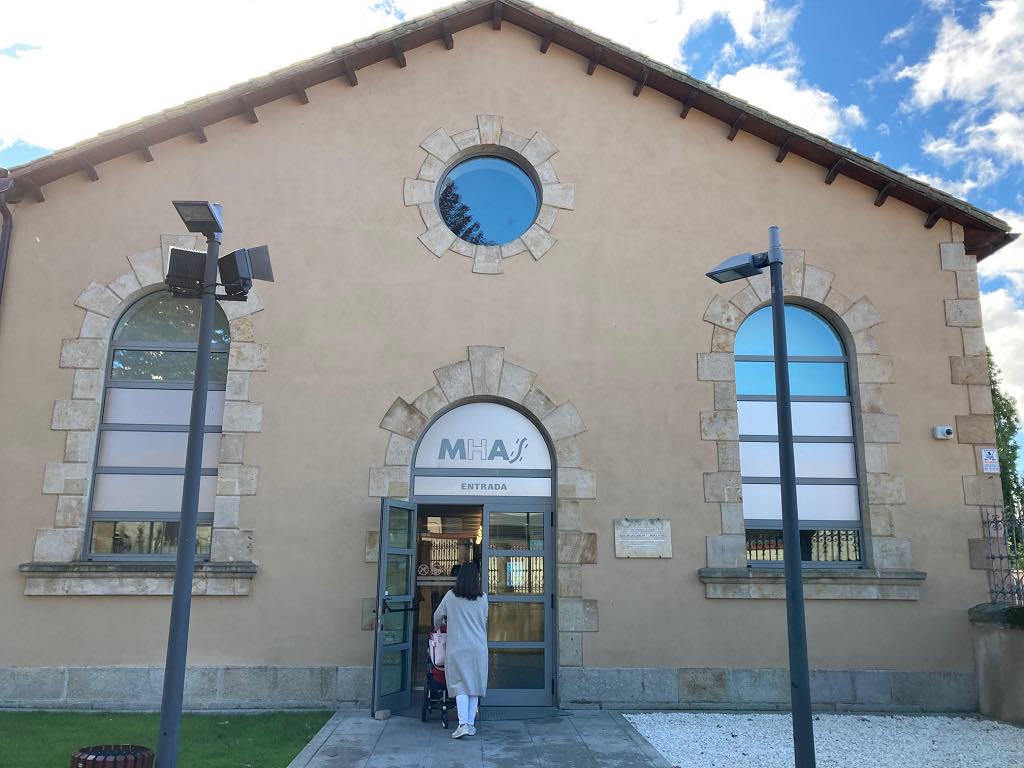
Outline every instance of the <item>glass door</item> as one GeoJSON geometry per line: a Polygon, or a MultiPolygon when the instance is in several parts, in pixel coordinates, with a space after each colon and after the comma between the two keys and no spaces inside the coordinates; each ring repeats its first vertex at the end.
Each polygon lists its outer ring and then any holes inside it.
{"type": "Polygon", "coordinates": [[[496,501],[484,505],[483,531],[485,587],[489,600],[488,640],[489,672],[488,690],[485,702],[488,706],[550,706],[553,702],[553,611],[554,561],[550,503],[521,503],[496,501]]]}
{"type": "Polygon", "coordinates": [[[380,534],[376,627],[374,635],[374,663],[371,713],[381,710],[399,711],[410,706],[412,685],[411,675],[414,604],[416,505],[405,501],[382,499],[380,534]]]}

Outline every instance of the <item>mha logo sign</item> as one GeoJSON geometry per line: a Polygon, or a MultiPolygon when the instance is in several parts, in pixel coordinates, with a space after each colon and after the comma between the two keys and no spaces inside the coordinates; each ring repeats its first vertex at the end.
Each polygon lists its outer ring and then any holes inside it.
{"type": "Polygon", "coordinates": [[[505,442],[501,439],[496,439],[490,442],[486,439],[457,438],[457,439],[442,438],[437,458],[439,462],[448,461],[484,461],[489,462],[504,461],[511,465],[515,464],[523,459],[523,453],[529,444],[527,438],[522,437],[515,442],[511,450],[507,448],[505,442]]]}

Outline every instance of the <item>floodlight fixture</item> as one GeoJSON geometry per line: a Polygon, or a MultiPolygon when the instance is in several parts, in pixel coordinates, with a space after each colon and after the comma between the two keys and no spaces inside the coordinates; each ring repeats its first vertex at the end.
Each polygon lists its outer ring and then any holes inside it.
{"type": "Polygon", "coordinates": [[[769,264],[769,253],[742,253],[725,260],[708,272],[706,276],[721,284],[762,274],[762,270],[769,264]]]}
{"type": "Polygon", "coordinates": [[[218,260],[221,281],[229,297],[235,297],[244,298],[252,286],[254,280],[273,282],[274,278],[269,257],[269,248],[265,245],[255,247],[239,249],[228,254],[218,260]]]}
{"type": "Polygon", "coordinates": [[[223,233],[223,225],[220,204],[207,201],[173,201],[174,206],[189,232],[203,234],[208,236],[223,233]]]}
{"type": "Polygon", "coordinates": [[[169,264],[165,282],[173,295],[194,298],[200,296],[203,289],[203,282],[206,252],[189,250],[175,247],[171,247],[169,253],[169,264]]]}

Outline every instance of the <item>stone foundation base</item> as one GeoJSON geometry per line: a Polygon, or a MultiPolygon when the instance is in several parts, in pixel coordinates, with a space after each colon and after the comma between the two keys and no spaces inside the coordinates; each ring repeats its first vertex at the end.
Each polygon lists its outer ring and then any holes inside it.
{"type": "MultiPolygon", "coordinates": [[[[369,705],[370,687],[370,668],[363,667],[228,666],[224,667],[194,667],[187,670],[185,690],[185,709],[196,710],[337,708],[369,705]]],[[[131,710],[159,710],[162,690],[163,667],[0,667],[0,708],[131,710]]]]}
{"type": "MultiPolygon", "coordinates": [[[[615,668],[561,667],[557,700],[562,708],[601,709],[784,710],[789,708],[788,673],[783,669],[671,668],[615,668]]],[[[335,708],[369,706],[370,672],[369,667],[230,666],[189,668],[186,679],[185,708],[196,710],[335,708]]],[[[159,710],[163,667],[96,667],[0,667],[0,708],[130,710],[159,710]]],[[[977,684],[973,671],[819,670],[811,672],[811,692],[814,709],[829,711],[927,711],[973,712],[978,710],[977,684]]]]}
{"type": "MultiPolygon", "coordinates": [[[[609,668],[561,667],[559,673],[559,705],[564,708],[597,709],[780,710],[788,710],[790,706],[788,670],[775,668],[745,669],[712,668],[609,668]]],[[[813,708],[824,711],[882,711],[975,712],[979,706],[975,673],[967,671],[816,670],[811,672],[811,695],[813,708]]]]}

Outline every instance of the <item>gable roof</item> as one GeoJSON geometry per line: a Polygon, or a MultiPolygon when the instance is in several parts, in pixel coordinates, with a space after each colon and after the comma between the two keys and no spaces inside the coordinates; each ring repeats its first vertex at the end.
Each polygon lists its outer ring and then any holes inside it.
{"type": "Polygon", "coordinates": [[[359,69],[391,58],[398,67],[406,67],[404,51],[440,41],[449,49],[454,47],[454,33],[487,22],[498,30],[505,21],[538,35],[539,51],[545,54],[552,43],[576,52],[588,60],[587,75],[602,65],[634,81],[633,96],[638,96],[646,86],[678,100],[682,119],[694,108],[723,122],[729,141],[742,130],[780,147],[775,161],[782,162],[788,154],[798,155],[821,166],[826,185],[841,174],[877,190],[875,204],[880,206],[891,196],[923,211],[922,224],[930,229],[941,217],[963,225],[967,252],[982,258],[1016,238],[1006,222],[966,202],[777,117],[749,103],[522,0],[467,0],[268,74],[119,127],[10,170],[15,183],[8,199],[17,200],[25,197],[44,202],[43,186],[68,175],[83,173],[95,182],[99,177],[97,164],[137,151],[147,162],[154,159],[148,147],[178,136],[193,134],[200,143],[207,141],[203,127],[237,115],[258,123],[255,107],[289,96],[301,103],[309,102],[304,89],[336,78],[357,87],[359,69]]]}

